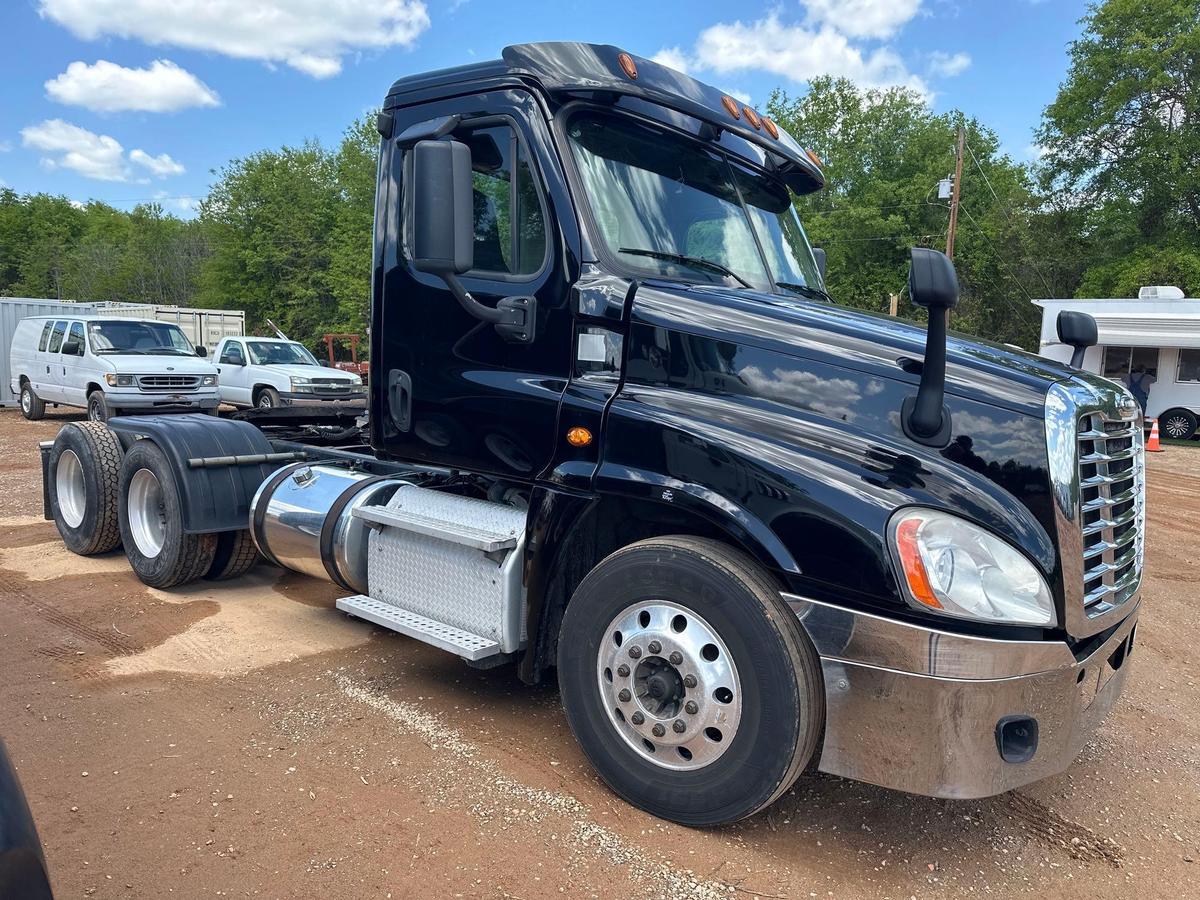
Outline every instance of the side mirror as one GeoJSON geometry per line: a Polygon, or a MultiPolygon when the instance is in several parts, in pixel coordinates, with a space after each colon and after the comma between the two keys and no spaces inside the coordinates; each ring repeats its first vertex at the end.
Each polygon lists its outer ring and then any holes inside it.
{"type": "Polygon", "coordinates": [[[207,347],[204,345],[199,345],[195,347],[195,352],[196,356],[203,358],[207,357],[208,355],[207,347]]]}
{"type": "Polygon", "coordinates": [[[82,350],[82,346],[80,342],[76,340],[69,340],[64,342],[61,348],[61,353],[64,355],[74,355],[79,356],[83,355],[82,350]]]}
{"type": "Polygon", "coordinates": [[[1089,314],[1077,311],[1059,311],[1056,322],[1056,329],[1060,342],[1074,348],[1070,363],[1072,367],[1081,368],[1087,348],[1096,345],[1098,341],[1098,332],[1096,320],[1089,314]]]}
{"type": "Polygon", "coordinates": [[[921,379],[916,396],[904,399],[901,416],[904,429],[910,438],[930,446],[943,446],[950,440],[951,420],[948,408],[944,406],[947,329],[948,312],[959,303],[959,287],[953,263],[945,254],[928,248],[912,248],[908,286],[911,302],[929,310],[925,354],[921,372],[921,379]]]}
{"type": "Polygon", "coordinates": [[[472,162],[470,149],[462,142],[421,140],[411,148],[406,230],[409,239],[413,266],[419,271],[440,275],[457,275],[472,269],[474,261],[472,162]]]}
{"type": "Polygon", "coordinates": [[[812,251],[822,282],[825,279],[827,262],[826,252],[823,248],[813,247],[812,251]]]}

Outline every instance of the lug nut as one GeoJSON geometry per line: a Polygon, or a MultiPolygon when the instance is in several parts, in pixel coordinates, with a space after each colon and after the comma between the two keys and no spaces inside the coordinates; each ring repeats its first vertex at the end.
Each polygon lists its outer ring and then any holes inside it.
{"type": "Polygon", "coordinates": [[[697,678],[693,675],[689,674],[684,678],[683,682],[686,688],[695,688],[697,684],[697,678]]]}
{"type": "Polygon", "coordinates": [[[673,724],[673,730],[677,733],[683,733],[686,729],[686,724],[681,720],[677,719],[673,724]]]}
{"type": "Polygon", "coordinates": [[[617,670],[617,674],[621,677],[628,677],[630,673],[630,670],[628,666],[622,663],[617,670]]]}
{"type": "Polygon", "coordinates": [[[661,723],[653,725],[652,732],[655,737],[663,737],[665,733],[665,727],[661,723]]]}
{"type": "Polygon", "coordinates": [[[641,648],[637,646],[634,646],[629,649],[629,656],[635,659],[640,658],[642,653],[641,648]]]}
{"type": "Polygon", "coordinates": [[[657,654],[661,652],[662,648],[661,643],[656,640],[652,640],[648,646],[649,652],[653,654],[657,654]]]}
{"type": "Polygon", "coordinates": [[[670,653],[669,660],[672,665],[678,666],[682,664],[683,660],[682,654],[677,651],[670,653]]]}
{"type": "Polygon", "coordinates": [[[644,718],[643,714],[639,711],[634,713],[631,718],[632,724],[639,726],[644,723],[644,718]]]}
{"type": "Polygon", "coordinates": [[[622,689],[618,695],[620,702],[629,702],[631,699],[631,692],[627,689],[622,689]]]}
{"type": "Polygon", "coordinates": [[[685,710],[688,714],[693,715],[697,714],[698,710],[698,704],[694,701],[688,701],[685,705],[685,710]]]}

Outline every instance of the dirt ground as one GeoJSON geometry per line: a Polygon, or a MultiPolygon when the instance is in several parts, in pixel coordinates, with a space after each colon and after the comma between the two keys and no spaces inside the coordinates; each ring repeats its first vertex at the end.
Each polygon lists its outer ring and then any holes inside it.
{"type": "Polygon", "coordinates": [[[655,820],[619,801],[592,773],[569,733],[553,686],[529,689],[507,667],[481,673],[432,648],[344,617],[332,605],[338,592],[327,584],[261,567],[237,582],[162,593],[142,586],[118,555],[88,559],[68,555],[41,514],[37,441],[53,438],[65,415],[30,424],[8,409],[0,417],[0,734],[7,743],[41,832],[56,893],[62,897],[262,896],[267,897],[864,897],[899,898],[1029,894],[1091,898],[1195,896],[1200,867],[1200,715],[1194,666],[1200,545],[1200,449],[1174,447],[1149,459],[1148,573],[1133,674],[1116,709],[1068,773],[982,803],[926,800],[825,776],[805,778],[768,812],[733,826],[696,831],[655,820]]]}

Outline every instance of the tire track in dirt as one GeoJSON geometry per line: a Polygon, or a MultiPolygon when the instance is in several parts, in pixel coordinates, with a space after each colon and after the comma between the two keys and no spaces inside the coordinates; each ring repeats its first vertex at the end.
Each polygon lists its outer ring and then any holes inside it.
{"type": "Polygon", "coordinates": [[[140,649],[136,644],[114,631],[97,628],[57,607],[47,605],[44,601],[35,597],[28,589],[28,580],[19,575],[15,576],[7,571],[0,570],[0,592],[23,605],[40,618],[76,636],[95,643],[115,655],[128,655],[140,649]]]}
{"type": "Polygon", "coordinates": [[[1037,800],[1019,793],[1014,792],[1004,797],[1004,814],[1019,826],[1045,845],[1062,850],[1076,860],[1102,862],[1119,869],[1124,859],[1124,850],[1112,839],[1098,834],[1086,826],[1066,818],[1037,800]]]}

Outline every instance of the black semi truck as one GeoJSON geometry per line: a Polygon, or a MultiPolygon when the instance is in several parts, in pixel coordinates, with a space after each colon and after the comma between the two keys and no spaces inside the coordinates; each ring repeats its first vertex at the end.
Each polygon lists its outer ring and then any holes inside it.
{"type": "MultiPolygon", "coordinates": [[[[122,547],[141,580],[159,587],[240,574],[259,559],[334,582],[347,592],[338,609],[459,655],[480,668],[512,662],[527,683],[556,676],[569,723],[588,758],[617,794],[658,816],[695,826],[736,820],[768,805],[811,769],[924,795],[977,799],[1063,771],[1118,695],[1131,668],[1144,550],[1143,444],[1135,401],[1116,384],[1027,354],[946,333],[959,288],[949,259],[929,249],[912,250],[911,300],[929,311],[929,328],[833,305],[823,286],[823,254],[810,248],[791,198],[823,188],[822,162],[766,116],[685,75],[610,46],[548,42],[508,47],[499,60],[404,78],[392,85],[379,117],[368,424],[323,441],[288,438],[275,422],[192,415],[68,424],[43,452],[46,508],[70,549],[87,554],[122,547]]],[[[1081,346],[1095,340],[1083,321],[1064,321],[1064,339],[1081,346]]]]}

